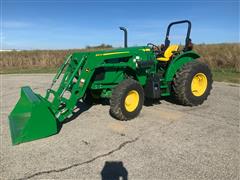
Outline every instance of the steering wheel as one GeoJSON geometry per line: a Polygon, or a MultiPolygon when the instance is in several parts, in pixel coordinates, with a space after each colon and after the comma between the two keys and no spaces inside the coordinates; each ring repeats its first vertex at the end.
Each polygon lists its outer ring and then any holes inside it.
{"type": "Polygon", "coordinates": [[[150,48],[156,53],[157,53],[161,52],[160,48],[158,46],[151,43],[148,43],[147,46],[152,46],[150,48]],[[157,49],[157,50],[156,51],[156,49],[157,49]]]}

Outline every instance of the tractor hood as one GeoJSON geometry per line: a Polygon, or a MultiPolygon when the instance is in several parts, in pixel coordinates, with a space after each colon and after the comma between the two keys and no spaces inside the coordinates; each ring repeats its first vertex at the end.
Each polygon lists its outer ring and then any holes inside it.
{"type": "MultiPolygon", "coordinates": [[[[133,46],[135,47],[122,48],[118,48],[106,50],[97,51],[81,52],[82,53],[96,54],[96,56],[102,56],[113,55],[122,54],[122,55],[134,52],[137,53],[135,52],[139,51],[143,52],[141,51],[148,52],[152,50],[147,46],[133,46]]],[[[78,52],[74,52],[76,53],[72,53],[75,54],[81,54],[78,52]]]]}

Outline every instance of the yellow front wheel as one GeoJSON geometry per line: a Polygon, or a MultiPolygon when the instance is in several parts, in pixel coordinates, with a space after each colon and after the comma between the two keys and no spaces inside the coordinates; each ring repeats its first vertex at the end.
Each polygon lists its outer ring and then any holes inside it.
{"type": "Polygon", "coordinates": [[[113,91],[112,96],[110,102],[110,112],[112,116],[120,120],[128,120],[137,117],[140,112],[141,111],[144,100],[144,92],[142,86],[136,81],[132,79],[127,79],[120,83],[113,91]]]}
{"type": "Polygon", "coordinates": [[[136,90],[132,90],[130,91],[129,91],[125,99],[124,106],[125,104],[125,109],[129,112],[133,112],[137,107],[139,103],[139,95],[137,91],[136,90]]]}

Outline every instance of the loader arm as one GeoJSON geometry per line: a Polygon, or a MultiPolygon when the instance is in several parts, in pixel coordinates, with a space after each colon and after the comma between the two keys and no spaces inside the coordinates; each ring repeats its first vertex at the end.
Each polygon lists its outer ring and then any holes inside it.
{"type": "MultiPolygon", "coordinates": [[[[59,132],[61,124],[66,118],[72,115],[74,107],[79,99],[83,97],[91,79],[95,69],[90,70],[88,58],[92,59],[91,58],[92,53],[79,53],[76,55],[70,55],[59,69],[56,75],[53,79],[52,83],[49,89],[48,89],[45,97],[43,97],[39,94],[35,94],[30,87],[22,87],[21,96],[18,102],[9,116],[9,123],[11,132],[12,142],[14,144],[18,144],[50,136],[55,134],[59,132]],[[57,81],[61,79],[60,85],[57,85],[57,81]]],[[[97,64],[102,62],[98,62],[97,64]]]]}
{"type": "Polygon", "coordinates": [[[47,91],[45,98],[50,104],[52,110],[59,122],[63,122],[67,117],[71,116],[74,109],[77,103],[85,94],[88,87],[90,86],[92,77],[93,77],[94,73],[97,68],[119,68],[119,69],[133,66],[135,67],[136,65],[128,62],[124,63],[125,62],[119,63],[107,63],[104,61],[108,58],[114,57],[117,58],[128,57],[132,54],[127,53],[125,54],[120,53],[118,54],[113,53],[109,53],[108,52],[109,56],[105,56],[100,53],[92,52],[86,53],[79,53],[73,54],[67,58],[63,66],[60,67],[56,75],[53,80],[51,87],[47,91]],[[63,72],[62,78],[61,82],[56,90],[52,89],[63,72]],[[53,95],[53,100],[50,99],[51,95],[53,95]]]}
{"type": "Polygon", "coordinates": [[[30,87],[23,87],[19,101],[9,116],[9,121],[13,144],[17,144],[42,138],[58,133],[63,121],[72,116],[75,107],[78,101],[84,98],[87,90],[94,91],[99,91],[101,97],[110,98],[113,90],[116,86],[127,78],[134,76],[140,85],[144,85],[146,81],[146,75],[149,73],[154,73],[156,69],[156,64],[152,59],[154,58],[154,54],[146,45],[141,47],[137,47],[118,49],[106,51],[102,51],[74,53],[67,57],[65,61],[58,70],[50,86],[47,90],[45,97],[42,96],[33,92],[30,87]],[[104,74],[103,79],[96,79],[97,70],[102,69],[104,74]],[[48,127],[48,132],[45,128],[46,124],[48,127]]]}
{"type": "MultiPolygon", "coordinates": [[[[91,69],[88,67],[88,63],[87,59],[91,57],[91,53],[82,53],[80,58],[79,56],[78,58],[71,56],[69,61],[66,66],[66,70],[63,76],[60,84],[56,91],[52,89],[54,88],[52,88],[56,82],[56,78],[53,79],[53,84],[49,90],[48,88],[45,98],[50,101],[50,99],[51,93],[54,97],[51,103],[51,108],[52,110],[59,122],[62,122],[68,117],[72,114],[74,108],[77,103],[78,100],[83,97],[85,93],[91,79],[94,73],[95,69],[91,69]]],[[[61,73],[63,73],[63,71],[62,66],[58,71],[58,76],[56,77],[60,77],[61,73]]]]}

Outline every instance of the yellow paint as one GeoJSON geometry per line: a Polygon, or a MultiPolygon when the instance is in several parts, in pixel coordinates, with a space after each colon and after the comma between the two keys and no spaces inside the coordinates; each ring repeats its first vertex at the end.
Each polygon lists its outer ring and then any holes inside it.
{"type": "Polygon", "coordinates": [[[171,45],[165,50],[164,55],[164,57],[157,58],[157,60],[162,61],[169,61],[170,59],[173,54],[173,52],[178,50],[179,46],[180,45],[171,45]]]}
{"type": "Polygon", "coordinates": [[[161,57],[159,58],[157,58],[157,60],[162,61],[169,61],[169,58],[161,57]]]}
{"type": "Polygon", "coordinates": [[[137,107],[139,103],[139,98],[140,100],[138,92],[134,90],[133,90],[131,91],[130,91],[125,99],[125,109],[129,112],[133,112],[137,107]]]}
{"type": "Polygon", "coordinates": [[[202,96],[206,90],[208,83],[206,75],[202,73],[197,73],[193,78],[191,84],[191,90],[193,95],[196,96],[202,96]]]}
{"type": "Polygon", "coordinates": [[[113,52],[100,54],[96,54],[96,56],[105,56],[119,54],[126,54],[130,52],[128,51],[124,51],[126,52],[113,52]]]}

